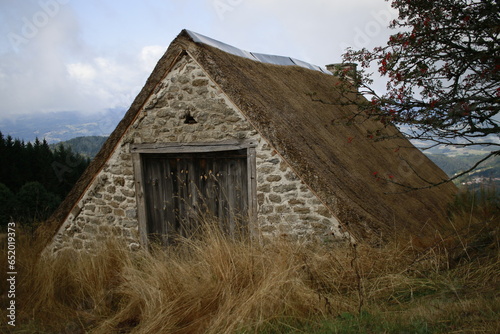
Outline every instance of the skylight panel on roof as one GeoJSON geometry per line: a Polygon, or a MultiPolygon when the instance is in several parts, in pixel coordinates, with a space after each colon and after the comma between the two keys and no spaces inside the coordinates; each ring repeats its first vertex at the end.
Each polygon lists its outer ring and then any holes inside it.
{"type": "Polygon", "coordinates": [[[186,30],[195,43],[202,43],[219,49],[228,53],[264,63],[268,63],[273,64],[287,66],[292,66],[294,65],[322,72],[327,74],[331,74],[330,72],[318,66],[299,60],[288,57],[282,56],[264,54],[258,53],[254,53],[243,50],[192,31],[186,30]]]}
{"type": "Polygon", "coordinates": [[[265,63],[269,63],[279,65],[284,65],[286,66],[295,65],[291,58],[282,56],[271,55],[258,53],[253,53],[251,54],[261,62],[265,63]]]}
{"type": "Polygon", "coordinates": [[[291,58],[291,59],[295,65],[307,68],[318,71],[321,71],[320,67],[303,61],[297,59],[291,58]]]}
{"type": "Polygon", "coordinates": [[[202,43],[214,47],[231,54],[254,60],[258,60],[249,52],[216,40],[206,36],[187,30],[188,33],[195,42],[202,43]]]}

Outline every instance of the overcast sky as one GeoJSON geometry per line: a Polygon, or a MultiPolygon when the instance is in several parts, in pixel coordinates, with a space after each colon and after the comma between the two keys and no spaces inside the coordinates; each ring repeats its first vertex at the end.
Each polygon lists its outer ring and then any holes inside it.
{"type": "Polygon", "coordinates": [[[0,0],[0,118],[12,118],[18,115],[56,111],[80,111],[88,113],[100,112],[109,108],[127,108],[138,93],[159,58],[179,32],[185,28],[249,51],[289,56],[318,65],[340,62],[342,52],[348,45],[355,48],[370,47],[384,44],[390,32],[386,27],[396,15],[385,0],[158,0],[133,1],[129,0],[0,0]]]}

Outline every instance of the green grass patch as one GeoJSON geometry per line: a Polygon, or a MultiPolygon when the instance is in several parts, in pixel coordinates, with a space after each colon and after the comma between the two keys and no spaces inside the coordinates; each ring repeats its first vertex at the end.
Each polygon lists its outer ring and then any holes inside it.
{"type": "Polygon", "coordinates": [[[360,315],[349,313],[343,313],[337,317],[314,321],[310,320],[299,320],[295,319],[289,320],[284,319],[270,322],[256,331],[255,329],[242,331],[241,334],[253,333],[266,334],[297,334],[301,333],[318,334],[360,334],[383,333],[398,333],[419,334],[442,333],[446,330],[446,326],[439,324],[431,324],[423,319],[413,319],[409,321],[401,316],[382,314],[374,314],[364,311],[360,315]]]}

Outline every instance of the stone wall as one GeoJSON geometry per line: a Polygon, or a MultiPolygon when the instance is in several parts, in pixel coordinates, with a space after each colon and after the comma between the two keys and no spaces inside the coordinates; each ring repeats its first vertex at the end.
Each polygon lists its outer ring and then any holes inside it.
{"type": "Polygon", "coordinates": [[[343,233],[339,223],[313,193],[297,176],[286,162],[267,144],[262,139],[257,150],[257,191],[258,213],[258,225],[263,236],[270,235],[284,237],[288,239],[314,240],[329,243],[342,241],[348,235],[343,233]]]}
{"type": "Polygon", "coordinates": [[[98,240],[112,235],[127,241],[131,249],[139,248],[139,230],[137,218],[137,205],[134,184],[134,173],[130,148],[130,144],[153,143],[173,143],[212,142],[233,139],[251,139],[257,142],[256,155],[258,222],[256,230],[263,237],[279,236],[295,239],[334,242],[342,240],[347,236],[341,230],[338,222],[274,149],[260,135],[222,92],[219,87],[208,78],[202,68],[188,56],[184,56],[161,82],[119,144],[103,169],[97,176],[84,196],[64,223],[52,244],[53,252],[65,247],[91,250],[98,240]],[[195,124],[185,124],[187,114],[196,120],[195,124]]]}

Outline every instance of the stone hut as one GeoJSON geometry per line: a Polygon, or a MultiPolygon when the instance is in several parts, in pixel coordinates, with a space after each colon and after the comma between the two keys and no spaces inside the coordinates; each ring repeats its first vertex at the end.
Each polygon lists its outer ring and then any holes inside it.
{"type": "Polygon", "coordinates": [[[251,53],[184,29],[171,44],[126,114],[68,196],[51,218],[48,246],[51,252],[66,248],[92,249],[96,241],[106,236],[114,235],[127,241],[131,248],[145,247],[153,240],[169,245],[178,235],[187,235],[196,229],[200,215],[212,215],[229,235],[243,229],[255,237],[282,237],[326,243],[361,239],[378,240],[395,232],[421,234],[445,220],[447,204],[457,190],[450,184],[409,193],[397,184],[422,185],[422,180],[439,181],[447,176],[392,126],[384,128],[398,139],[377,142],[367,135],[380,128],[380,123],[369,120],[348,126],[344,120],[357,111],[353,106],[337,103],[342,98],[336,85],[338,78],[322,68],[292,58],[251,53]],[[321,103],[318,99],[334,103],[321,103]]]}

